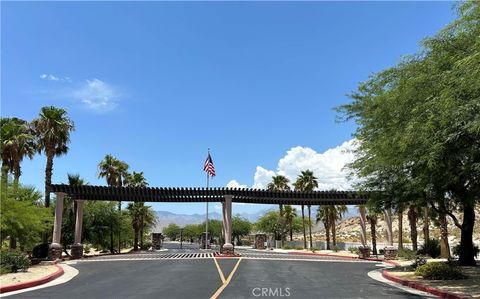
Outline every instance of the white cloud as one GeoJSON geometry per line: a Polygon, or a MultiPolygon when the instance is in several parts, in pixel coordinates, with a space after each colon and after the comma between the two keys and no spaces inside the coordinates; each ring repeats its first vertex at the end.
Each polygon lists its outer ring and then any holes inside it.
{"type": "Polygon", "coordinates": [[[68,77],[61,77],[55,76],[51,74],[43,74],[39,76],[41,77],[40,78],[45,80],[61,82],[71,82],[71,79],[68,77]]]}
{"type": "MultiPolygon", "coordinates": [[[[284,175],[293,183],[301,172],[308,169],[314,172],[314,175],[318,178],[319,190],[328,190],[332,189],[343,190],[351,190],[355,179],[348,179],[348,171],[344,166],[353,161],[354,155],[352,151],[356,146],[356,141],[352,139],[336,147],[329,149],[322,153],[319,153],[312,148],[299,146],[294,147],[287,151],[286,155],[279,160],[276,171],[266,169],[260,166],[256,166],[256,171],[254,175],[254,183],[252,188],[265,189],[274,175],[284,175]]],[[[232,180],[227,187],[233,182],[239,185],[236,180],[232,180]]]]}
{"type": "Polygon", "coordinates": [[[87,80],[79,86],[80,87],[72,92],[72,97],[77,100],[84,104],[89,109],[98,112],[105,112],[113,110],[118,104],[118,100],[120,93],[112,86],[105,82],[98,79],[94,79],[90,80],[87,80]]]}
{"type": "Polygon", "coordinates": [[[254,177],[254,183],[253,188],[260,189],[264,189],[271,180],[275,173],[274,171],[268,170],[260,166],[256,166],[256,171],[254,177]]]}
{"type": "Polygon", "coordinates": [[[247,186],[245,185],[241,185],[238,181],[234,180],[232,180],[228,183],[227,183],[226,187],[231,188],[247,188],[247,186]]]}

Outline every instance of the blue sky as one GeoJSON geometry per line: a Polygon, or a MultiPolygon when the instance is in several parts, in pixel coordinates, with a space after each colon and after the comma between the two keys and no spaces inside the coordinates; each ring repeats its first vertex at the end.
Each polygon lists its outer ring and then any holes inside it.
{"type": "MultiPolygon", "coordinates": [[[[299,169],[310,165],[294,162],[299,156],[316,155],[309,163],[323,159],[334,164],[336,155],[321,154],[350,140],[354,123],[336,124],[333,108],[348,101],[347,94],[372,73],[394,65],[403,55],[416,52],[422,39],[436,32],[456,17],[451,2],[250,2],[246,3],[230,2],[177,3],[169,2],[73,2],[1,2],[1,115],[20,117],[29,120],[35,117],[42,106],[51,105],[65,108],[76,125],[68,155],[55,159],[53,183],[65,182],[67,173],[78,173],[92,184],[105,184],[104,180],[96,179],[96,165],[108,152],[127,162],[134,171],[143,171],[151,186],[205,186],[205,174],[202,170],[207,148],[211,148],[217,175],[211,183],[215,186],[225,186],[233,180],[249,187],[255,186],[262,174],[283,171],[279,163],[282,158],[299,169]]],[[[33,160],[24,162],[21,182],[43,189],[45,157],[37,155],[33,160]]],[[[155,209],[187,213],[202,213],[205,205],[154,204],[155,209]]],[[[262,206],[240,205],[233,212],[253,212],[266,208],[262,206]]],[[[323,164],[311,165],[321,173],[323,164]]]]}

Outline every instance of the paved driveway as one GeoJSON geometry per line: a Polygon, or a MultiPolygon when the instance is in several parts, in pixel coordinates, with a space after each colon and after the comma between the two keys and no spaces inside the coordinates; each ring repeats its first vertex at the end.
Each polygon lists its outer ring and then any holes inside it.
{"type": "MultiPolygon", "coordinates": [[[[261,298],[415,298],[418,297],[386,284],[375,281],[367,276],[367,272],[378,268],[373,262],[353,262],[346,260],[333,260],[303,256],[304,260],[291,260],[285,255],[280,254],[279,258],[270,257],[266,259],[251,257],[228,259],[215,259],[211,257],[165,258],[144,254],[144,259],[138,257],[134,259],[125,258],[121,260],[109,259],[80,261],[72,265],[79,270],[79,274],[70,281],[64,284],[12,296],[8,298],[183,298],[261,298]]],[[[186,254],[180,251],[176,254],[186,254]]]]}

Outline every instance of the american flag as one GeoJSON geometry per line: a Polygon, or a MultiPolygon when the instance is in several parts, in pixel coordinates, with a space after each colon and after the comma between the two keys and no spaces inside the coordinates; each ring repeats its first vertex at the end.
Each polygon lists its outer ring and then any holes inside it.
{"type": "Polygon", "coordinates": [[[205,161],[203,170],[207,172],[211,177],[214,177],[215,175],[215,170],[212,159],[210,155],[210,153],[209,152],[206,160],[207,161],[205,161]]]}

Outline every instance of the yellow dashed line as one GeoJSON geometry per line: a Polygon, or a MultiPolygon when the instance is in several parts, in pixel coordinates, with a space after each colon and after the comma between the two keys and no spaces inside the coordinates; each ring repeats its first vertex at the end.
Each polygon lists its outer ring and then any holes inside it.
{"type": "MultiPolygon", "coordinates": [[[[235,266],[225,281],[222,285],[215,293],[210,299],[216,299],[228,285],[237,269],[242,259],[241,257],[240,257],[235,266]]],[[[217,265],[218,267],[218,264],[217,265]]]]}
{"type": "Polygon", "coordinates": [[[223,273],[215,257],[213,257],[213,259],[217,268],[219,274],[221,279],[223,285],[225,282],[225,278],[223,273]]]}

